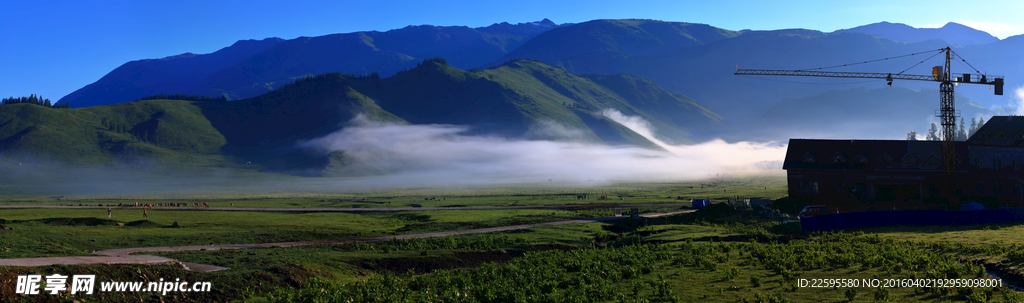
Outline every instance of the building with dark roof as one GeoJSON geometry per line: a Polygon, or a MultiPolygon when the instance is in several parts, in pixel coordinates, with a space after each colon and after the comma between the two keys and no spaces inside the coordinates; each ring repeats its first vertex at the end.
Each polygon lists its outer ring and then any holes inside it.
{"type": "Polygon", "coordinates": [[[807,205],[822,204],[839,206],[841,211],[921,209],[948,209],[972,201],[979,202],[989,207],[1009,206],[1024,207],[1021,162],[1024,158],[1024,117],[1008,116],[994,116],[965,142],[955,142],[954,170],[951,181],[945,170],[941,141],[879,140],[837,140],[791,139],[783,167],[787,172],[790,199],[799,204],[807,205]],[[952,182],[952,196],[947,190],[952,182]]]}

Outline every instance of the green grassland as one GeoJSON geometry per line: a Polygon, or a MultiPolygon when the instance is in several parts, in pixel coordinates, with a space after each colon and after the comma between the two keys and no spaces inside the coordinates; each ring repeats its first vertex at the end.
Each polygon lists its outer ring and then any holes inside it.
{"type": "MultiPolygon", "coordinates": [[[[156,254],[188,262],[224,266],[232,269],[212,273],[192,272],[169,266],[88,265],[84,266],[0,267],[0,278],[5,282],[26,273],[97,274],[102,279],[125,281],[167,278],[214,282],[214,292],[181,294],[109,293],[76,297],[87,301],[262,302],[421,302],[837,302],[1020,302],[1024,296],[1007,288],[961,287],[946,288],[904,287],[799,288],[800,279],[891,279],[986,278],[985,271],[997,273],[1008,283],[1020,286],[1024,261],[1016,225],[956,227],[888,227],[856,231],[802,234],[790,225],[782,226],[754,212],[736,211],[721,203],[702,211],[656,220],[621,220],[542,227],[489,233],[378,242],[234,250],[165,252],[156,254]]],[[[519,209],[515,210],[458,210],[351,213],[251,212],[151,210],[145,219],[139,209],[115,209],[113,221],[104,219],[105,209],[6,209],[0,215],[13,230],[0,231],[0,257],[82,255],[98,249],[175,245],[231,244],[372,237],[586,218],[610,214],[610,208],[580,210],[519,209]],[[181,227],[168,227],[177,220],[181,227]]],[[[387,203],[366,203],[365,207],[396,207],[420,202],[424,206],[595,203],[679,202],[677,196],[723,199],[735,197],[775,198],[785,195],[781,176],[713,179],[685,183],[620,184],[601,187],[553,188],[540,186],[470,187],[460,189],[406,188],[339,194],[278,195],[254,199],[229,195],[201,198],[213,206],[240,207],[354,207],[365,204],[360,199],[387,203]],[[628,200],[569,200],[569,193],[621,195],[628,200]],[[443,199],[422,201],[434,195],[443,199]]],[[[54,200],[34,202],[8,198],[3,204],[68,203],[54,200]]],[[[158,196],[135,197],[152,203],[190,200],[163,200],[158,196]]],[[[100,197],[87,201],[101,203],[126,200],[100,197]]],[[[38,296],[21,298],[49,302],[52,297],[38,296]]],[[[680,207],[652,207],[644,211],[665,211],[680,207]]],[[[14,299],[5,287],[3,299],[14,299]]]]}
{"type": "MultiPolygon", "coordinates": [[[[112,195],[99,192],[92,193],[75,189],[78,194],[59,194],[63,184],[34,183],[22,182],[15,178],[10,178],[11,183],[0,185],[0,205],[58,205],[139,203],[182,203],[207,202],[213,207],[283,207],[306,208],[326,207],[361,208],[389,207],[500,206],[523,205],[689,203],[689,199],[709,199],[715,202],[752,198],[777,199],[786,196],[788,192],[785,176],[773,174],[758,177],[724,178],[668,183],[620,183],[601,185],[543,183],[527,184],[483,185],[438,188],[432,187],[397,187],[381,189],[346,185],[350,182],[365,180],[358,178],[308,178],[234,170],[230,174],[213,176],[217,171],[208,174],[194,173],[191,180],[183,179],[180,172],[170,172],[164,176],[147,175],[143,178],[133,179],[131,175],[112,179],[117,186],[138,190],[112,195]],[[576,198],[581,195],[588,196],[585,201],[576,198]],[[602,201],[601,196],[609,197],[602,201]]],[[[0,165],[0,172],[50,174],[60,168],[35,167],[27,171],[13,164],[0,165]]]]}
{"type": "Polygon", "coordinates": [[[4,210],[5,225],[15,228],[16,232],[9,232],[0,241],[0,258],[10,258],[83,255],[93,251],[113,248],[257,243],[350,239],[525,224],[591,218],[594,214],[559,210],[536,210],[530,209],[503,211],[442,211],[351,214],[347,213],[222,212],[210,211],[174,211],[148,210],[145,218],[142,209],[113,209],[113,219],[106,219],[106,209],[69,210],[39,209],[17,210],[4,210]],[[170,227],[177,221],[180,227],[170,227]]]}

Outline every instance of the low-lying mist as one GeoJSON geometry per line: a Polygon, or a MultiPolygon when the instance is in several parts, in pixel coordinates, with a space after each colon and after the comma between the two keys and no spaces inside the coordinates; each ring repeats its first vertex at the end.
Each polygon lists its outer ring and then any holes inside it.
{"type": "MultiPolygon", "coordinates": [[[[68,165],[39,156],[0,154],[0,196],[29,197],[120,197],[127,198],[143,196],[178,197],[327,194],[396,187],[428,186],[441,187],[516,184],[563,186],[594,186],[622,182],[657,182],[702,179],[719,175],[780,174],[786,147],[775,142],[760,143],[746,142],[728,143],[720,139],[691,145],[671,145],[658,140],[649,124],[639,117],[627,116],[613,110],[605,110],[604,115],[642,135],[663,148],[659,150],[630,146],[615,146],[577,141],[531,140],[464,134],[470,127],[451,125],[404,125],[373,122],[360,115],[338,131],[323,137],[297,143],[296,148],[325,155],[333,151],[343,150],[347,158],[346,166],[387,173],[360,177],[314,178],[259,172],[254,168],[191,168],[142,159],[119,161],[107,166],[68,165]]],[[[551,122],[539,124],[529,131],[534,134],[554,133],[571,134],[579,131],[551,122]]]]}
{"type": "MultiPolygon", "coordinates": [[[[464,185],[498,183],[582,183],[599,184],[613,182],[679,181],[705,178],[723,174],[729,175],[781,172],[781,164],[787,148],[775,142],[760,143],[746,142],[728,143],[722,140],[714,140],[698,144],[673,146],[658,140],[649,124],[639,117],[627,116],[615,110],[605,110],[603,114],[664,148],[659,150],[628,146],[611,146],[593,143],[499,138],[491,136],[476,136],[462,135],[469,127],[450,125],[403,125],[374,122],[358,116],[348,127],[324,137],[300,143],[299,147],[317,150],[324,154],[341,149],[357,166],[390,172],[387,176],[372,179],[382,185],[464,185]]],[[[567,132],[564,126],[541,123],[539,127],[552,127],[557,128],[546,132],[567,132]]]]}

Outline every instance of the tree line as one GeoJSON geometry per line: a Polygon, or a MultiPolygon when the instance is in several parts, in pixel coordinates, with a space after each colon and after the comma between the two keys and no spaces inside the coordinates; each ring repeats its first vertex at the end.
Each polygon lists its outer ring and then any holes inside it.
{"type": "Polygon", "coordinates": [[[379,80],[380,78],[378,72],[374,72],[368,75],[359,75],[349,74],[338,72],[330,72],[314,75],[306,75],[295,79],[293,84],[297,84],[305,82],[328,78],[331,77],[335,77],[355,79],[362,80],[379,80]]]}
{"type": "MultiPolygon", "coordinates": [[[[965,129],[965,120],[961,117],[958,129],[954,135],[954,141],[966,141],[969,137],[974,135],[985,123],[984,118],[977,118],[979,119],[972,118],[970,129],[965,129]]],[[[940,131],[935,123],[931,123],[928,133],[925,138],[925,140],[932,141],[939,141],[942,139],[939,137],[940,131]]],[[[912,131],[907,134],[907,140],[916,141],[918,133],[916,131],[912,131]]]]}
{"type": "Polygon", "coordinates": [[[222,102],[227,101],[227,98],[223,96],[217,97],[213,97],[197,95],[175,94],[159,94],[155,95],[149,95],[133,101],[152,100],[162,99],[171,100],[201,101],[218,101],[222,102]]]}
{"type": "Polygon", "coordinates": [[[29,97],[12,97],[0,99],[0,105],[21,104],[25,103],[29,104],[33,104],[53,108],[71,108],[67,102],[54,104],[48,99],[43,98],[32,93],[29,97]]]}

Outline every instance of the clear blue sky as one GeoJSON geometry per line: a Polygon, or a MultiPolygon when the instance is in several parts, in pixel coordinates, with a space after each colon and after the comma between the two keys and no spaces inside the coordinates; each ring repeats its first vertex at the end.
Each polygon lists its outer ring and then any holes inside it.
{"type": "Polygon", "coordinates": [[[801,28],[830,31],[883,21],[903,23],[918,27],[937,27],[950,21],[962,23],[988,32],[1000,38],[1024,33],[1024,19],[1019,16],[1024,6],[1016,1],[751,1],[682,1],[678,0],[656,1],[589,0],[417,1],[413,0],[325,1],[314,0],[292,1],[141,0],[137,1],[40,1],[5,1],[0,7],[0,96],[25,96],[34,93],[55,101],[65,95],[100,78],[123,63],[134,60],[165,57],[190,52],[199,54],[213,52],[239,40],[272,37],[291,38],[361,31],[385,31],[412,25],[461,25],[477,27],[503,22],[515,23],[536,21],[547,18],[557,23],[574,23],[597,19],[633,18],[702,23],[731,30],[801,28]]]}

